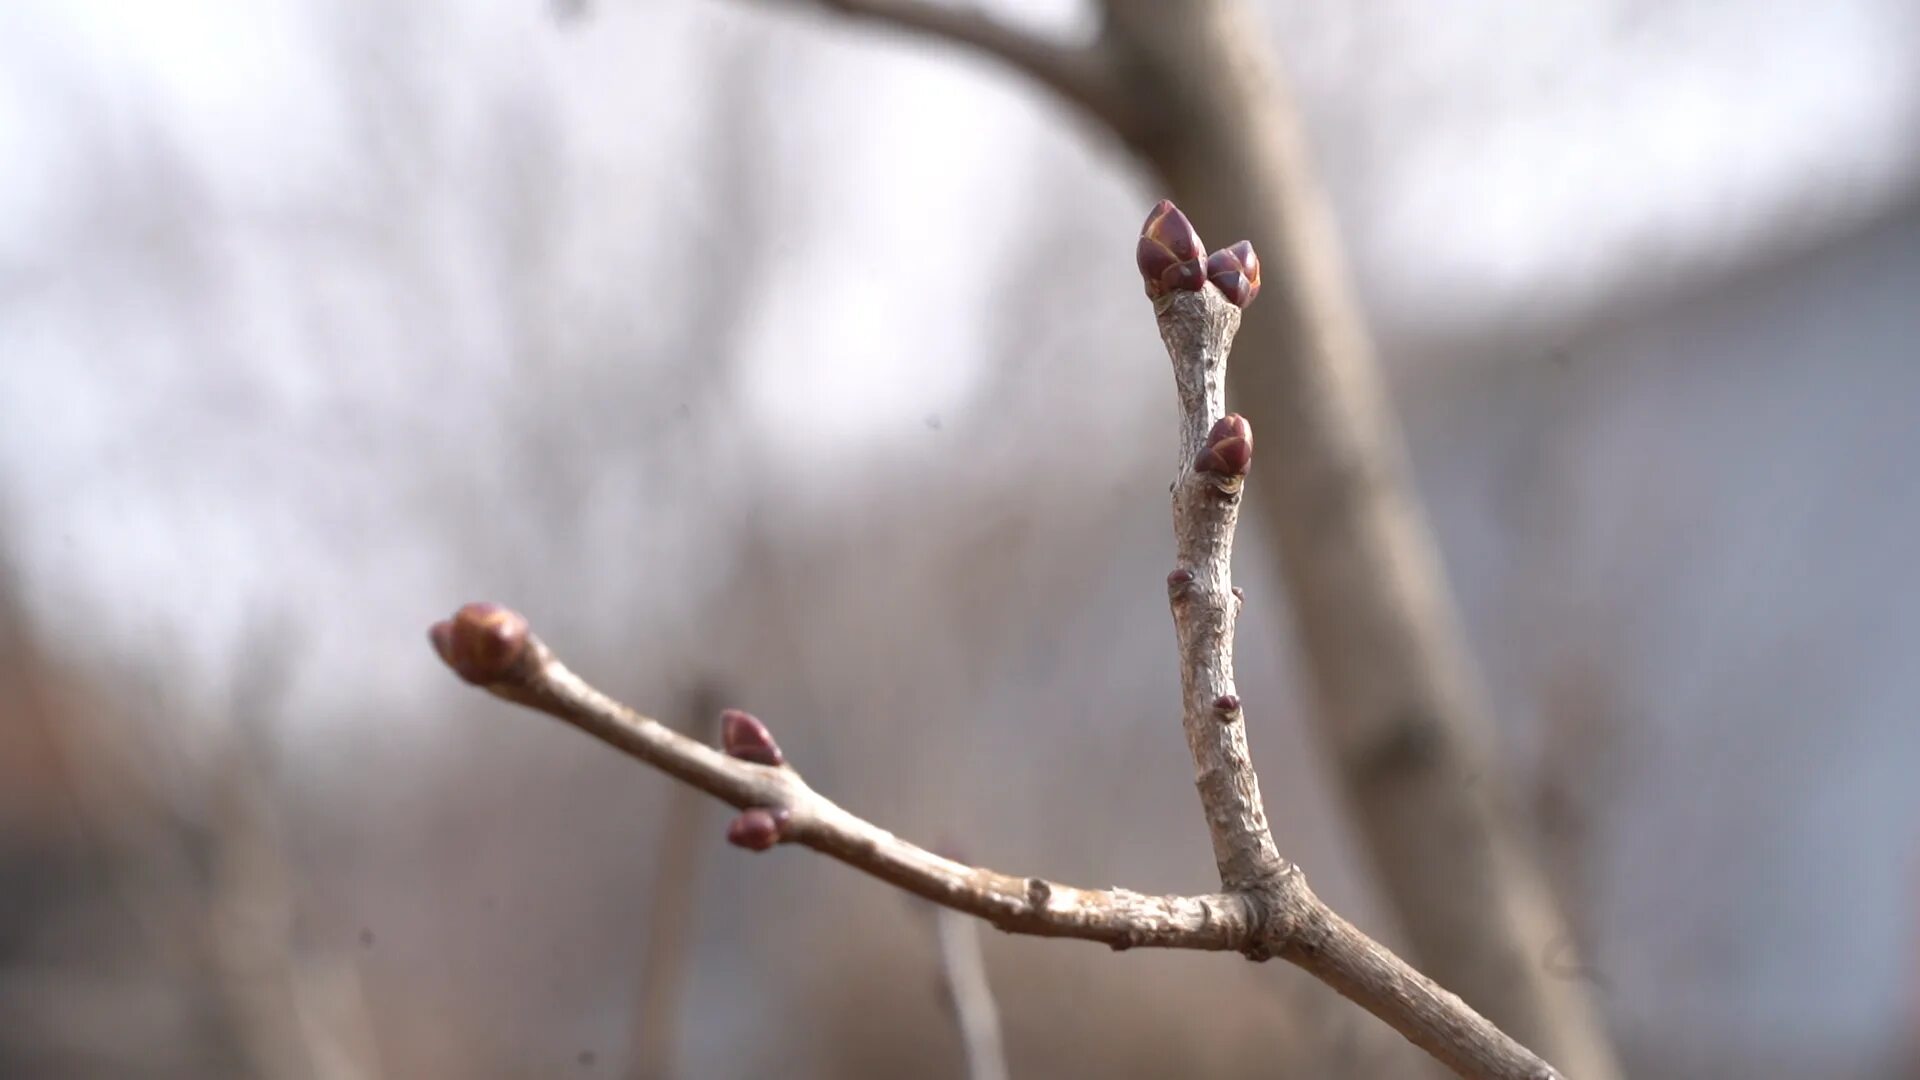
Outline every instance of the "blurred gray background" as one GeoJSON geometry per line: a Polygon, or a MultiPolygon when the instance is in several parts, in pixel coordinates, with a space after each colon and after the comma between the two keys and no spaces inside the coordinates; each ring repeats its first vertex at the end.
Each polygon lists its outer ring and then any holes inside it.
{"type": "MultiPolygon", "coordinates": [[[[1006,870],[1155,891],[1204,890],[1214,874],[1181,737],[1165,588],[1174,413],[1167,369],[1129,254],[1152,190],[1114,146],[1042,92],[972,55],[855,26],[786,0],[194,2],[15,0],[0,7],[0,587],[0,1073],[10,1076],[251,1075],[304,1063],[326,1076],[623,1076],[648,1040],[672,1039],[686,1077],[960,1075],[923,907],[804,851],[750,857],[719,843],[725,815],[709,807],[678,1030],[648,1032],[636,1000],[670,783],[573,733],[458,686],[426,648],[424,626],[469,598],[517,605],[576,669],[652,714],[687,725],[707,695],[757,711],[817,787],[896,832],[1006,870]]],[[[1583,967],[1634,1077],[1906,1077],[1920,1058],[1920,619],[1912,567],[1920,532],[1920,8],[1910,0],[1275,3],[1261,10],[1305,116],[1537,841],[1590,960],[1583,967]]],[[[1385,1029],[1291,968],[988,936],[1014,1075],[1399,1076],[1422,1067],[1385,1029]]],[[[1337,909],[1395,941],[1315,757],[1285,639],[1284,596],[1247,551],[1241,685],[1276,834],[1337,909]]],[[[1058,35],[1089,32],[1077,4],[1000,0],[998,13],[1058,35]]]]}

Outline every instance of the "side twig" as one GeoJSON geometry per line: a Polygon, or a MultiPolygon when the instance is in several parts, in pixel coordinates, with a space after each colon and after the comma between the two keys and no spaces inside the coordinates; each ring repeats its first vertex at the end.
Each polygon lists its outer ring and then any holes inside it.
{"type": "Polygon", "coordinates": [[[1181,457],[1173,496],[1179,566],[1168,576],[1183,682],[1183,723],[1196,765],[1196,781],[1225,890],[1199,896],[1149,896],[1122,889],[1088,890],[966,865],[918,847],[845,810],[807,785],[757,718],[734,709],[722,713],[721,752],[672,731],[595,690],[560,663],[519,614],[494,604],[469,604],[431,630],[433,646],[459,676],[507,700],[544,711],[742,810],[727,829],[728,841],[753,851],[796,842],[954,911],[975,915],[1008,932],[1101,941],[1118,950],[1137,946],[1239,951],[1255,960],[1279,956],[1303,968],[1383,1020],[1462,1076],[1500,1080],[1555,1080],[1560,1074],[1465,1004],[1334,913],[1313,893],[1299,869],[1278,854],[1264,814],[1232,677],[1233,628],[1241,600],[1230,583],[1231,545],[1243,483],[1252,463],[1252,433],[1244,418],[1224,413],[1224,368],[1241,309],[1259,293],[1259,260],[1244,242],[1208,255],[1192,225],[1171,203],[1160,203],[1143,229],[1136,256],[1173,363],[1182,406],[1181,457]]]}

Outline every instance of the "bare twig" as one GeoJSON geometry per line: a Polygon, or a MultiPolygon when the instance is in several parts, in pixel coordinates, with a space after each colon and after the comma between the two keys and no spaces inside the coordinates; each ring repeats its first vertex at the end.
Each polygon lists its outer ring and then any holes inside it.
{"type": "Polygon", "coordinates": [[[461,677],[507,700],[544,711],[742,810],[727,830],[730,842],[756,851],[791,842],[804,845],[947,908],[978,916],[1009,932],[1100,941],[1118,950],[1138,946],[1239,951],[1256,960],[1278,955],[1302,967],[1376,1015],[1462,1076],[1540,1080],[1560,1074],[1464,1004],[1335,914],[1312,892],[1299,870],[1278,855],[1262,809],[1231,674],[1232,627],[1239,606],[1230,581],[1231,542],[1241,488],[1252,462],[1251,430],[1242,418],[1222,414],[1226,358],[1242,307],[1259,291],[1259,262],[1244,243],[1206,257],[1198,236],[1176,208],[1162,202],[1144,229],[1138,256],[1174,366],[1183,407],[1180,471],[1173,500],[1180,565],[1169,577],[1182,669],[1185,726],[1225,891],[1199,896],[1148,896],[1121,889],[1086,890],[963,864],[922,849],[849,812],[807,786],[758,719],[732,709],[722,715],[722,753],[671,730],[596,691],[560,663],[516,612],[491,604],[468,604],[430,632],[435,649],[461,677]]]}
{"type": "MultiPolygon", "coordinates": [[[[791,766],[750,761],[752,739],[740,739],[726,755],[683,736],[595,690],[556,659],[516,612],[489,604],[470,604],[433,629],[437,650],[465,679],[508,701],[543,711],[743,811],[728,832],[730,842],[757,850],[788,842],[810,847],[896,887],[1018,934],[1100,941],[1116,949],[1155,947],[1241,952],[1258,959],[1279,955],[1307,970],[1381,1018],[1461,1075],[1499,1080],[1549,1080],[1560,1075],[1480,1017],[1456,996],[1440,988],[1326,908],[1292,865],[1255,889],[1188,896],[1146,895],[1123,889],[1084,889],[959,863],[918,847],[843,809],[811,788],[791,766]]],[[[766,732],[757,720],[733,711],[737,726],[766,732]]]]}
{"type": "Polygon", "coordinates": [[[936,938],[943,977],[965,1053],[969,1080],[1007,1080],[1008,1076],[997,1006],[989,983],[977,930],[977,922],[949,908],[934,909],[936,938]]]}
{"type": "Polygon", "coordinates": [[[1256,482],[1265,520],[1276,541],[1274,569],[1286,583],[1321,738],[1384,887],[1423,962],[1505,1026],[1585,1080],[1606,1080],[1621,1074],[1597,1011],[1582,986],[1550,975],[1539,958],[1567,939],[1564,922],[1515,817],[1495,756],[1487,711],[1427,525],[1409,481],[1405,452],[1342,257],[1338,232],[1310,162],[1306,134],[1245,0],[1101,0],[1105,26],[1082,60],[1099,77],[1074,86],[1022,56],[1023,41],[874,9],[932,7],[919,2],[816,0],[822,7],[869,13],[998,57],[1093,115],[1190,209],[1248,235],[1271,261],[1274,302],[1249,323],[1245,346],[1258,357],[1233,379],[1237,401],[1269,437],[1272,461],[1256,482]]]}

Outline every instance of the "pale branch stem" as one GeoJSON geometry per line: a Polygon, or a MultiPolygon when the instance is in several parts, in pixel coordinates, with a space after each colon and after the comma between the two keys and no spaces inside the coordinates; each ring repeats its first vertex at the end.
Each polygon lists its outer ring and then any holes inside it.
{"type": "Polygon", "coordinates": [[[1231,581],[1232,546],[1244,477],[1199,469],[1216,424],[1224,418],[1224,381],[1229,348],[1240,321],[1240,310],[1214,288],[1169,293],[1155,300],[1156,315],[1174,367],[1182,414],[1179,466],[1172,492],[1178,566],[1169,580],[1170,601],[1176,630],[1182,686],[1182,724],[1196,768],[1196,781],[1223,883],[1230,889],[1249,887],[1277,873],[1284,865],[1270,832],[1251,759],[1233,672],[1233,641],[1239,606],[1231,581]]]}
{"type": "MultiPolygon", "coordinates": [[[[1121,889],[1092,890],[965,865],[916,846],[849,812],[812,789],[791,766],[764,766],[736,759],[682,735],[599,692],[566,668],[537,637],[527,634],[515,660],[489,678],[471,679],[497,696],[547,713],[638,759],[737,808],[774,808],[790,814],[779,839],[807,846],[934,903],[984,919],[1002,930],[1030,935],[1099,941],[1115,948],[1160,947],[1241,952],[1256,946],[1256,912],[1248,897],[1226,893],[1191,896],[1152,896],[1121,889]]],[[[467,608],[454,620],[452,633],[458,636],[467,608]]]]}
{"type": "Polygon", "coordinates": [[[976,921],[946,907],[934,910],[936,937],[942,973],[963,1046],[969,1080],[1007,1080],[1008,1075],[997,1005],[987,975],[976,921]]]}
{"type": "Polygon", "coordinates": [[[1016,934],[1098,941],[1116,949],[1155,947],[1240,952],[1256,960],[1279,956],[1303,968],[1376,1015],[1462,1076],[1507,1080],[1557,1080],[1558,1074],[1477,1014],[1325,907],[1293,866],[1281,862],[1271,876],[1244,890],[1189,896],[1152,896],[1116,888],[1095,891],[966,865],[918,847],[845,810],[808,786],[793,767],[761,765],[723,754],[627,707],[595,689],[560,663],[518,615],[492,605],[474,604],[434,628],[434,646],[460,676],[502,698],[547,713],[656,768],[737,808],[785,811],[778,841],[805,845],[913,894],[1016,934]]]}
{"type": "Polygon", "coordinates": [[[1445,989],[1369,937],[1314,897],[1308,915],[1281,955],[1395,1028],[1399,1033],[1461,1077],[1495,1080],[1565,1080],[1559,1071],[1483,1017],[1457,995],[1445,989]]]}
{"type": "Polygon", "coordinates": [[[915,34],[932,41],[959,45],[1003,62],[1121,131],[1133,126],[1130,107],[1113,55],[1102,45],[1073,45],[1054,41],[1014,27],[979,10],[917,0],[816,0],[817,6],[851,17],[915,34]]]}

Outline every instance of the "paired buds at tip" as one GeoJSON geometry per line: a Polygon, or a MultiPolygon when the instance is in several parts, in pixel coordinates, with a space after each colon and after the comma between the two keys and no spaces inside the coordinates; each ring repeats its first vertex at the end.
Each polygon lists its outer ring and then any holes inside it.
{"type": "Polygon", "coordinates": [[[721,712],[722,748],[726,754],[737,759],[765,766],[779,767],[785,764],[783,755],[764,723],[752,715],[741,710],[728,709],[721,712]]]}
{"type": "Polygon", "coordinates": [[[1136,262],[1150,299],[1178,291],[1199,292],[1210,280],[1230,302],[1244,309],[1257,295],[1260,285],[1259,261],[1250,243],[1244,240],[1209,255],[1191,221],[1170,200],[1160,200],[1149,214],[1136,245],[1136,262]]]}
{"type": "Polygon", "coordinates": [[[1195,470],[1230,478],[1244,477],[1250,469],[1253,446],[1250,424],[1238,414],[1229,414],[1216,421],[1212,427],[1194,464],[1195,470]]]}
{"type": "Polygon", "coordinates": [[[429,630],[430,641],[442,660],[462,679],[473,684],[483,686],[503,680],[526,653],[531,636],[527,620],[517,612],[496,603],[476,602],[463,605],[451,619],[436,622],[429,630]]]}
{"type": "Polygon", "coordinates": [[[735,846],[756,852],[769,850],[780,842],[791,819],[791,812],[784,808],[753,807],[743,811],[730,822],[726,834],[727,841],[735,846]]]}

